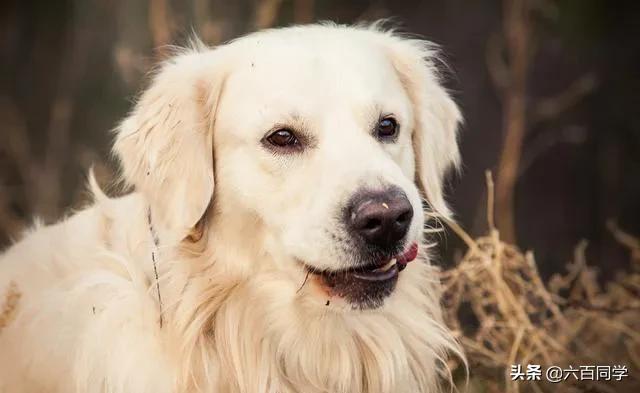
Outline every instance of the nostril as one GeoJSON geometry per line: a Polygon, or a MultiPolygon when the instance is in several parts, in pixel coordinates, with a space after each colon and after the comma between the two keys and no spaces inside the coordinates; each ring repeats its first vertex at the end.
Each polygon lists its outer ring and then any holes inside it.
{"type": "Polygon", "coordinates": [[[375,218],[373,218],[366,221],[364,226],[361,228],[365,230],[370,230],[378,228],[382,226],[382,220],[375,218]]]}
{"type": "Polygon", "coordinates": [[[396,222],[399,224],[404,224],[410,221],[412,217],[412,214],[409,210],[401,214],[397,217],[396,222]]]}

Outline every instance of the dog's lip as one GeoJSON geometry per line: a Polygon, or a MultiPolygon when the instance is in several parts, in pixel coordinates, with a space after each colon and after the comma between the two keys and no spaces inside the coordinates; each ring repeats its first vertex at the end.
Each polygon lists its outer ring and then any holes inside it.
{"type": "Polygon", "coordinates": [[[406,251],[391,258],[388,258],[365,265],[353,268],[338,270],[331,270],[319,271],[305,264],[306,269],[311,273],[322,276],[330,282],[333,277],[350,275],[357,279],[365,281],[384,281],[394,279],[400,272],[406,268],[407,264],[416,259],[418,252],[418,244],[414,242],[410,246],[406,251]]]}
{"type": "Polygon", "coordinates": [[[383,265],[379,267],[374,269],[356,270],[351,273],[356,279],[367,281],[386,281],[392,279],[398,275],[400,271],[400,268],[397,262],[397,258],[393,258],[383,265]]]}

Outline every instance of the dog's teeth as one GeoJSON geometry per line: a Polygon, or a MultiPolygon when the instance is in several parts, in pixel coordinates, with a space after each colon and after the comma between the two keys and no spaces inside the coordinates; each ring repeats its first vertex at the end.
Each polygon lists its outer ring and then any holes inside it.
{"type": "Polygon", "coordinates": [[[396,258],[393,258],[387,263],[383,266],[379,268],[373,270],[373,272],[386,272],[396,264],[396,258]]]}

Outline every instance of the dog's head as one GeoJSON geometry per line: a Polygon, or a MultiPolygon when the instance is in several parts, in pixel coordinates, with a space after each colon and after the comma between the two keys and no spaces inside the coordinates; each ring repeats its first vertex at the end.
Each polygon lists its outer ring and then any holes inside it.
{"type": "Polygon", "coordinates": [[[297,284],[308,278],[315,290],[308,292],[323,305],[329,297],[355,308],[376,308],[402,283],[398,276],[411,273],[411,268],[402,271],[416,256],[425,224],[424,204],[435,214],[446,216],[450,214],[443,197],[442,184],[445,172],[459,161],[456,130],[461,117],[457,107],[439,83],[434,64],[434,53],[428,43],[372,28],[351,28],[331,26],[311,26],[268,31],[255,34],[215,49],[201,49],[182,54],[163,65],[129,117],[120,126],[115,148],[123,164],[125,178],[144,195],[158,224],[175,240],[182,240],[207,216],[204,232],[211,240],[208,247],[231,249],[215,261],[250,273],[263,269],[283,271],[297,284]]]}

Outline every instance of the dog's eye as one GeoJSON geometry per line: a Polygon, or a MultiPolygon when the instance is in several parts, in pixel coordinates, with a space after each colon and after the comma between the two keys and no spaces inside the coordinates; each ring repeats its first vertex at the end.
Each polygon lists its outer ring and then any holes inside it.
{"type": "Polygon", "coordinates": [[[285,129],[279,129],[271,134],[266,138],[269,143],[274,146],[287,148],[291,147],[291,148],[295,147],[299,145],[299,141],[296,136],[291,130],[285,129]]]}
{"type": "Polygon", "coordinates": [[[390,140],[394,139],[397,135],[398,131],[398,125],[396,120],[392,117],[386,117],[381,119],[378,124],[375,131],[377,138],[381,140],[390,140]]]}

